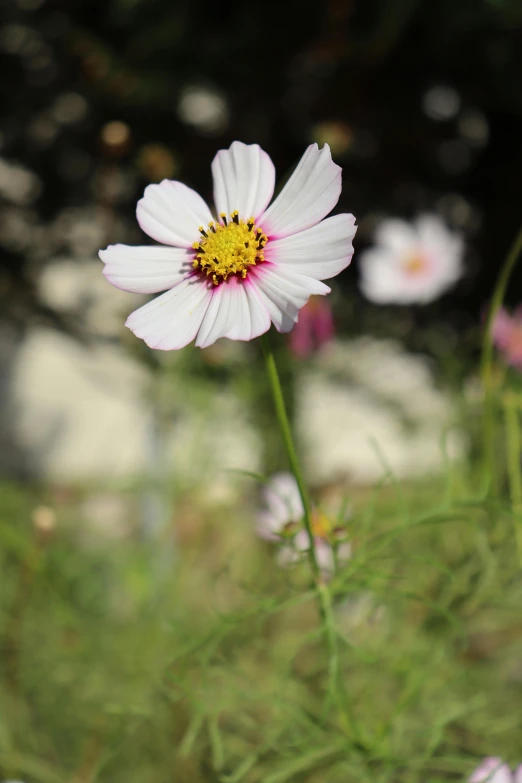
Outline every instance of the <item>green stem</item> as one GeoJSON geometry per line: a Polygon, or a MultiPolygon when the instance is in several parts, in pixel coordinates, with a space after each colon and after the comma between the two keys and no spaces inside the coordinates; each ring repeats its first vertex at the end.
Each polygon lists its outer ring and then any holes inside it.
{"type": "Polygon", "coordinates": [[[320,573],[317,561],[314,538],[312,529],[310,504],[294,444],[279,376],[272,349],[267,338],[262,335],[261,342],[278,422],[291,470],[296,480],[304,511],[304,523],[309,541],[308,555],[313,578],[316,585],[320,584],[320,573]]]}
{"type": "Polygon", "coordinates": [[[515,395],[507,394],[503,401],[505,419],[506,441],[506,451],[511,503],[515,526],[515,534],[520,565],[522,568],[522,485],[520,424],[518,411],[519,403],[515,395]]]}
{"type": "Polygon", "coordinates": [[[485,475],[492,478],[496,475],[494,453],[494,435],[495,409],[493,395],[493,325],[496,317],[502,305],[510,278],[522,249],[522,228],[521,228],[509,250],[504,263],[493,294],[485,328],[481,362],[481,377],[485,396],[484,403],[483,435],[484,441],[484,465],[485,475]]]}
{"type": "Polygon", "coordinates": [[[317,590],[320,614],[324,630],[328,652],[328,687],[326,707],[332,699],[337,700],[341,712],[355,739],[358,740],[359,734],[348,696],[345,689],[339,662],[338,641],[330,589],[326,581],[322,579],[316,556],[315,545],[311,522],[311,507],[296,451],[284,400],[282,389],[272,349],[266,336],[261,336],[261,342],[278,422],[290,466],[298,487],[304,510],[304,523],[309,541],[308,555],[313,578],[317,590]]]}

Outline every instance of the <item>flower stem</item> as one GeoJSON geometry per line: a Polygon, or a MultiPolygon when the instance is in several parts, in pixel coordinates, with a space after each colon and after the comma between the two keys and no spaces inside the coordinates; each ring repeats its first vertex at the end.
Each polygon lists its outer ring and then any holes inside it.
{"type": "Polygon", "coordinates": [[[338,638],[333,611],[331,591],[327,582],[321,576],[317,561],[314,538],[311,523],[311,511],[309,498],[303,478],[293,439],[278,372],[273,352],[266,336],[261,336],[261,342],[279,426],[292,472],[296,480],[304,510],[304,523],[309,541],[308,555],[313,578],[317,592],[320,615],[324,631],[328,653],[328,688],[326,702],[326,708],[332,700],[336,700],[344,720],[345,727],[350,729],[356,741],[360,741],[358,728],[344,684],[339,658],[338,638]]]}
{"type": "Polygon", "coordinates": [[[502,305],[510,278],[522,249],[522,228],[521,228],[511,246],[506,257],[493,294],[489,310],[484,333],[481,362],[481,375],[484,394],[483,443],[484,451],[483,455],[485,476],[490,476],[493,483],[496,474],[495,467],[494,440],[495,432],[495,408],[493,396],[493,325],[496,317],[502,305]]]}
{"type": "Polygon", "coordinates": [[[508,393],[503,400],[505,420],[506,442],[506,451],[508,471],[510,494],[515,527],[515,535],[520,566],[522,567],[522,483],[521,460],[521,445],[519,411],[519,400],[514,393],[508,393]]]}
{"type": "Polygon", "coordinates": [[[320,573],[317,560],[311,521],[311,510],[308,495],[302,474],[294,443],[274,354],[267,338],[263,335],[260,339],[275,407],[277,419],[291,470],[296,480],[304,511],[304,523],[309,541],[308,555],[313,578],[316,585],[320,584],[320,573]]]}

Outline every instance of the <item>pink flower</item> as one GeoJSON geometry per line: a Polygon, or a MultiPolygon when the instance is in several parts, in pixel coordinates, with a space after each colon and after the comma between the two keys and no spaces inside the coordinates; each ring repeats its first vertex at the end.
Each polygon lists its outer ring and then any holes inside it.
{"type": "Polygon", "coordinates": [[[342,214],[324,219],[337,203],[341,190],[341,168],[333,163],[328,145],[319,150],[316,144],[309,146],[288,182],[270,206],[275,184],[275,169],[270,157],[257,145],[246,145],[236,140],[229,149],[218,151],[212,164],[215,206],[219,217],[215,219],[205,201],[194,191],[180,182],[167,180],[148,186],[136,210],[141,229],[162,245],[144,247],[110,246],[99,254],[105,265],[104,274],[113,285],[127,291],[147,294],[166,292],[130,315],[125,324],[152,348],[164,350],[180,349],[196,338],[196,346],[207,347],[223,336],[235,340],[250,340],[266,332],[273,323],[280,332],[290,331],[298,319],[299,312],[312,294],[325,295],[331,290],[321,281],[335,276],[348,266],[353,254],[352,242],[356,229],[353,214],[342,214]]]}
{"type": "Polygon", "coordinates": [[[483,762],[474,772],[469,779],[469,783],[522,783],[522,764],[512,773],[510,767],[499,757],[488,757],[483,762]]]}
{"type": "Polygon", "coordinates": [[[368,299],[379,304],[406,304],[431,302],[454,284],[462,274],[463,243],[460,237],[449,231],[437,215],[424,215],[412,223],[397,219],[384,219],[376,231],[376,245],[362,253],[360,257],[361,279],[361,290],[368,299]]]}
{"type": "Polygon", "coordinates": [[[503,355],[506,362],[518,369],[522,370],[522,305],[510,316],[507,311],[503,308],[498,312],[494,320],[492,333],[494,342],[503,355]]]}
{"type": "MultiPolygon", "coordinates": [[[[264,486],[263,497],[266,506],[265,510],[259,512],[256,529],[261,538],[283,544],[279,550],[279,561],[281,565],[291,565],[303,559],[303,555],[309,548],[309,537],[303,525],[304,511],[297,484],[293,475],[285,473],[278,473],[264,486]]],[[[351,544],[340,537],[344,531],[337,529],[323,512],[316,508],[312,509],[312,529],[317,560],[320,570],[327,575],[335,571],[335,562],[344,563],[351,557],[351,544]]]]}
{"type": "Polygon", "coordinates": [[[332,312],[328,300],[312,296],[300,312],[298,321],[290,336],[290,349],[294,355],[300,358],[305,358],[319,348],[333,339],[335,335],[335,330],[332,312]]]}

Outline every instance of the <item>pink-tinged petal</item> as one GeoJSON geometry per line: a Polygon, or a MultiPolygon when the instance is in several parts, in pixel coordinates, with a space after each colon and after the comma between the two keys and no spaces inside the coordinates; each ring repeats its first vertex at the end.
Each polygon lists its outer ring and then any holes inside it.
{"type": "Polygon", "coordinates": [[[516,769],[514,773],[514,783],[522,783],[522,765],[519,765],[516,769]]]}
{"type": "Polygon", "coordinates": [[[143,198],[138,202],[137,211],[137,219],[143,231],[158,242],[176,247],[189,248],[200,238],[198,226],[207,226],[213,218],[209,208],[203,199],[193,190],[180,182],[168,180],[164,180],[159,184],[153,184],[146,187],[143,198]]]}
{"type": "Polygon", "coordinates": [[[297,522],[301,520],[304,514],[304,510],[296,481],[293,475],[286,473],[278,473],[273,476],[264,488],[263,493],[263,497],[271,516],[280,531],[288,522],[297,522]]]}
{"type": "Polygon", "coordinates": [[[421,243],[423,247],[432,254],[439,256],[444,259],[449,256],[461,256],[463,252],[463,241],[459,234],[449,231],[442,219],[435,215],[426,214],[419,217],[415,222],[415,227],[421,243]]]}
{"type": "Polygon", "coordinates": [[[163,350],[174,350],[184,347],[195,338],[209,305],[212,295],[208,283],[194,274],[183,279],[170,290],[133,312],[127,320],[126,324],[136,336],[141,338],[152,348],[163,350]]]}
{"type": "Polygon", "coordinates": [[[305,358],[318,349],[333,339],[335,335],[335,327],[331,308],[328,299],[320,297],[312,297],[299,313],[299,319],[291,333],[290,337],[289,346],[292,353],[299,358],[305,358]]]}
{"type": "Polygon", "coordinates": [[[332,161],[330,149],[326,143],[320,151],[317,144],[312,144],[307,149],[294,172],[280,194],[268,209],[259,219],[259,224],[267,235],[274,238],[282,238],[309,228],[323,219],[335,206],[340,196],[342,184],[341,177],[343,170],[332,161]]]}
{"type": "Polygon", "coordinates": [[[234,340],[248,341],[267,331],[270,327],[271,321],[269,312],[261,297],[253,285],[246,280],[241,280],[232,275],[227,281],[214,288],[211,293],[211,301],[202,323],[196,343],[197,346],[202,348],[210,346],[218,339],[224,337],[234,340]]]}
{"type": "Polygon", "coordinates": [[[257,513],[256,530],[257,535],[265,540],[274,541],[280,541],[280,533],[282,526],[280,521],[274,517],[272,515],[269,511],[262,511],[257,513]]]}
{"type": "MultiPolygon", "coordinates": [[[[319,568],[324,574],[328,574],[334,571],[334,559],[332,547],[328,542],[321,538],[315,536],[314,543],[316,558],[319,568]]],[[[303,552],[307,552],[309,548],[309,538],[306,530],[301,530],[295,537],[294,541],[296,548],[303,552]]]]}
{"type": "Polygon", "coordinates": [[[273,196],[275,181],[275,168],[269,156],[257,144],[247,145],[238,141],[234,141],[228,150],[220,150],[216,155],[212,163],[212,172],[214,184],[214,202],[218,214],[223,212],[229,215],[237,209],[241,219],[246,220],[252,216],[256,218],[263,212],[273,196]]]}
{"type": "Polygon", "coordinates": [[[508,765],[504,763],[502,759],[498,757],[487,757],[484,761],[474,772],[469,779],[469,783],[513,783],[513,777],[510,769],[508,765]]]}
{"type": "Polygon", "coordinates": [[[171,288],[191,271],[191,263],[194,253],[180,248],[153,246],[134,247],[118,244],[109,246],[104,250],[99,251],[99,256],[105,265],[103,273],[108,280],[116,287],[129,292],[145,294],[157,293],[171,288]]]}
{"type": "Polygon", "coordinates": [[[324,295],[330,293],[330,288],[323,283],[312,278],[293,271],[289,268],[265,262],[249,270],[249,277],[269,311],[271,319],[279,332],[289,332],[298,320],[299,310],[305,305],[311,295],[316,294],[324,295]]]}
{"type": "Polygon", "coordinates": [[[266,259],[318,280],[328,279],[337,275],[350,264],[354,252],[352,242],[357,229],[354,216],[350,214],[342,214],[328,218],[308,229],[281,239],[272,240],[268,243],[265,253],[266,259]]]}
{"type": "Polygon", "coordinates": [[[492,327],[492,334],[495,344],[502,350],[506,350],[511,344],[516,327],[514,320],[503,307],[496,314],[492,327]]]}
{"type": "Polygon", "coordinates": [[[419,238],[413,226],[402,219],[390,218],[382,221],[377,228],[375,232],[375,240],[376,244],[384,246],[398,254],[402,254],[407,253],[418,246],[419,238]]]}
{"type": "Polygon", "coordinates": [[[326,541],[322,539],[316,538],[315,542],[316,558],[320,570],[326,574],[334,572],[335,564],[333,550],[330,544],[326,541]]]}

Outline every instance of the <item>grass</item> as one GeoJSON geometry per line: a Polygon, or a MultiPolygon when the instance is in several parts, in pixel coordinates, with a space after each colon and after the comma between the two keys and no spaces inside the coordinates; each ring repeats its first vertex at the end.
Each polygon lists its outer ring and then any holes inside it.
{"type": "MultiPolygon", "coordinates": [[[[447,476],[401,486],[388,477],[379,488],[352,490],[354,557],[331,585],[340,679],[333,682],[306,568],[278,569],[270,547],[253,539],[252,481],[245,476],[244,492],[237,502],[208,509],[196,495],[178,498],[171,522],[178,539],[176,551],[170,545],[170,531],[162,541],[143,541],[135,532],[116,540],[100,533],[88,537],[88,521],[78,519],[79,495],[53,496],[23,487],[3,486],[0,496],[1,588],[0,778],[37,783],[168,783],[240,783],[399,781],[404,783],[464,780],[484,755],[501,755],[515,764],[520,754],[522,679],[521,583],[511,507],[503,493],[494,497],[481,490],[472,469],[452,467],[447,476]],[[58,518],[55,530],[45,533],[33,525],[34,510],[41,501],[51,502],[58,518]],[[341,683],[346,696],[344,707],[337,697],[341,683]]],[[[129,509],[140,499],[129,494],[129,509]]]]}

